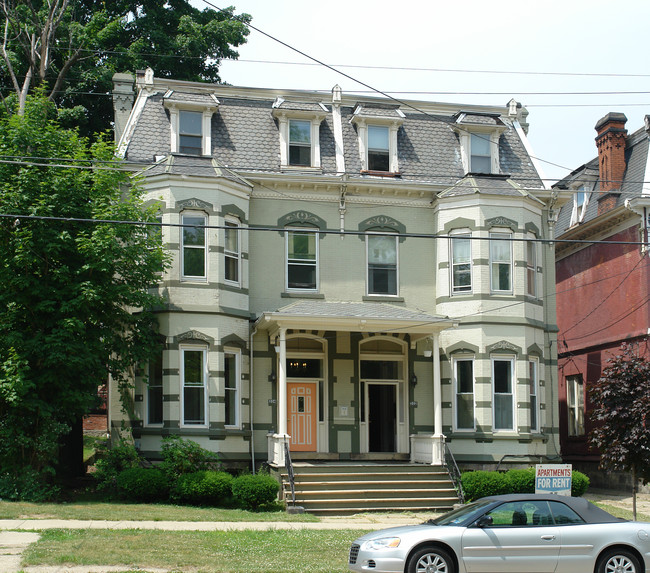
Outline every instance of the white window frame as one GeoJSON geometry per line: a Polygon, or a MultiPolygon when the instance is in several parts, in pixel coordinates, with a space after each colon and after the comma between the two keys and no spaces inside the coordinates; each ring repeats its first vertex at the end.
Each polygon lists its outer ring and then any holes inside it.
{"type": "Polygon", "coordinates": [[[529,373],[529,393],[530,429],[531,433],[539,433],[541,430],[540,418],[539,381],[539,360],[536,358],[530,358],[528,363],[529,373]]]}
{"type": "Polygon", "coordinates": [[[567,435],[570,437],[580,437],[585,435],[585,410],[584,381],[581,374],[566,377],[567,397],[567,435]]]}
{"type": "Polygon", "coordinates": [[[239,220],[234,217],[226,217],[224,221],[224,281],[229,284],[240,286],[241,282],[241,225],[239,220]],[[234,232],[236,239],[236,250],[234,251],[228,249],[228,242],[225,238],[229,231],[234,232]],[[236,280],[227,277],[228,260],[235,260],[235,267],[237,276],[236,280]]]}
{"type": "Polygon", "coordinates": [[[449,263],[450,285],[450,292],[452,296],[472,294],[473,290],[473,283],[472,246],[471,231],[467,230],[452,231],[449,243],[449,263]],[[467,240],[469,247],[469,287],[465,286],[459,286],[455,284],[455,275],[454,270],[456,266],[467,264],[467,262],[459,263],[455,263],[454,252],[454,242],[460,240],[467,240]]]}
{"type": "Polygon", "coordinates": [[[145,402],[144,406],[145,410],[145,424],[150,427],[162,427],[164,422],[164,403],[163,390],[164,386],[163,379],[163,352],[160,350],[159,355],[161,373],[160,378],[160,384],[152,385],[151,383],[153,378],[152,371],[153,362],[149,361],[147,365],[147,379],[146,388],[144,393],[145,397],[145,402]],[[151,391],[152,388],[160,388],[161,411],[162,410],[160,422],[151,422],[150,417],[150,408],[152,404],[151,391]]]}
{"type": "Polygon", "coordinates": [[[479,174],[490,174],[494,173],[493,156],[494,158],[494,147],[493,134],[487,133],[474,133],[470,133],[469,160],[469,172],[479,174]],[[479,158],[483,159],[487,158],[489,169],[486,171],[476,169],[474,158],[479,158]],[[488,154],[480,153],[473,148],[479,147],[479,141],[482,146],[485,142],[488,146],[488,154]]]}
{"type": "Polygon", "coordinates": [[[453,417],[454,431],[461,432],[473,432],[476,428],[476,385],[475,364],[474,357],[469,355],[462,355],[452,357],[452,368],[454,395],[453,412],[453,417]],[[460,396],[465,396],[469,394],[472,396],[472,427],[459,427],[459,409],[458,405],[460,396]],[[471,363],[472,377],[471,383],[472,387],[472,393],[460,392],[460,378],[458,372],[458,365],[462,362],[467,362],[471,363]]]}
{"type": "Polygon", "coordinates": [[[573,189],[574,197],[570,225],[572,226],[583,221],[586,209],[589,202],[590,193],[588,184],[583,184],[573,189]],[[578,201],[581,196],[582,198],[582,202],[578,201]]]}
{"type": "Polygon", "coordinates": [[[495,433],[502,432],[515,432],[517,428],[516,405],[516,375],[515,371],[516,361],[514,356],[500,355],[491,357],[492,402],[493,406],[493,430],[495,433]],[[512,427],[497,428],[497,397],[510,396],[511,403],[512,427]],[[496,385],[495,366],[496,362],[510,362],[510,392],[496,392],[496,385]]]}
{"type": "Polygon", "coordinates": [[[321,166],[320,133],[320,125],[327,115],[327,109],[323,106],[323,112],[293,110],[273,109],[272,115],[278,122],[278,126],[280,146],[280,164],[282,169],[307,170],[311,169],[320,170],[321,166]],[[311,161],[309,166],[295,165],[290,165],[290,131],[289,126],[291,120],[309,121],[311,125],[310,139],[310,153],[311,161]]]}
{"type": "Polygon", "coordinates": [[[207,282],[208,270],[208,231],[207,227],[208,223],[208,216],[205,212],[199,211],[183,211],[181,214],[181,220],[180,237],[181,277],[181,281],[207,282]],[[184,228],[186,218],[202,218],[204,222],[203,225],[203,236],[204,242],[203,246],[198,245],[185,245],[185,239],[184,228]],[[191,275],[185,274],[185,248],[194,250],[203,249],[203,275],[191,275]]]}
{"type": "Polygon", "coordinates": [[[214,105],[207,105],[195,102],[182,102],[165,100],[164,104],[165,108],[169,110],[170,116],[170,148],[172,153],[180,153],[180,142],[181,130],[180,112],[185,111],[201,113],[201,140],[202,144],[200,156],[208,156],[212,154],[211,133],[211,123],[212,115],[217,111],[219,102],[213,95],[214,105]]]}
{"type": "Polygon", "coordinates": [[[512,294],[514,278],[513,274],[514,268],[513,261],[512,232],[503,230],[504,231],[492,231],[489,233],[490,257],[490,289],[492,293],[503,294],[512,294]],[[509,248],[509,259],[506,261],[495,260],[494,254],[492,246],[494,240],[507,240],[509,248]],[[500,268],[501,265],[507,265],[509,268],[509,279],[510,284],[508,289],[501,289],[495,288],[495,280],[498,276],[498,272],[495,276],[496,269],[500,268]]]}
{"type": "Polygon", "coordinates": [[[356,124],[357,128],[359,147],[359,154],[361,165],[361,172],[368,172],[372,174],[378,173],[395,174],[399,173],[398,154],[398,141],[397,137],[398,131],[403,122],[405,117],[401,111],[397,110],[399,118],[372,118],[356,115],[353,116],[350,122],[356,124]],[[389,171],[385,172],[381,171],[373,171],[369,170],[368,161],[368,127],[372,125],[376,127],[388,127],[389,151],[389,171]]]}
{"type": "Polygon", "coordinates": [[[319,291],[319,234],[317,228],[309,227],[286,227],[285,232],[285,288],[287,292],[313,292],[315,293],[319,291]],[[294,233],[310,234],[314,235],[315,253],[315,258],[313,262],[304,260],[302,263],[300,259],[289,259],[289,246],[290,236],[294,233]],[[291,287],[289,283],[289,268],[291,265],[298,266],[309,266],[315,268],[315,285],[313,288],[291,287]]]}
{"type": "Polygon", "coordinates": [[[538,285],[537,268],[538,247],[536,237],[532,236],[527,237],[529,240],[525,243],[526,265],[526,295],[537,298],[538,285]]]}
{"type": "Polygon", "coordinates": [[[399,297],[400,287],[399,260],[399,234],[395,233],[390,233],[375,231],[368,231],[366,235],[366,290],[367,296],[390,297],[399,297]],[[377,235],[381,236],[394,238],[395,242],[395,293],[386,293],[370,292],[370,275],[371,271],[370,266],[370,255],[369,251],[370,247],[370,238],[377,235]]]}
{"type": "Polygon", "coordinates": [[[208,381],[209,377],[208,364],[208,352],[207,348],[195,346],[180,346],[180,363],[181,403],[181,426],[186,427],[208,427],[208,381]],[[185,354],[188,352],[201,352],[202,368],[203,408],[203,422],[187,421],[185,409],[185,388],[200,388],[201,386],[192,384],[190,385],[186,384],[185,375],[185,354]]]}
{"type": "Polygon", "coordinates": [[[224,427],[234,429],[241,429],[241,351],[236,348],[225,347],[223,352],[224,362],[224,427]],[[235,368],[234,378],[235,387],[230,389],[227,385],[226,370],[226,361],[228,356],[234,356],[235,368]],[[233,392],[235,396],[234,401],[235,412],[234,413],[234,423],[229,424],[226,415],[226,409],[229,402],[228,397],[228,392],[233,392]]]}

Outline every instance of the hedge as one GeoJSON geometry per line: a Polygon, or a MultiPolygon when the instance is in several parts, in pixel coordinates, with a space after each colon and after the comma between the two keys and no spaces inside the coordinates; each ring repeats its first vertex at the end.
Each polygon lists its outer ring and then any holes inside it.
{"type": "Polygon", "coordinates": [[[231,474],[225,472],[209,471],[207,470],[181,475],[178,479],[175,486],[172,491],[171,497],[173,501],[192,505],[207,506],[219,506],[224,507],[232,504],[232,488],[233,478],[231,474]]]}
{"type": "Polygon", "coordinates": [[[276,502],[279,489],[279,483],[271,475],[260,473],[255,475],[245,474],[238,477],[233,480],[232,491],[235,502],[244,509],[256,511],[267,507],[271,507],[276,502]]]}
{"type": "Polygon", "coordinates": [[[169,490],[168,481],[164,474],[159,470],[155,468],[149,468],[135,467],[120,472],[117,477],[117,486],[118,494],[123,498],[129,501],[149,503],[166,500],[169,495],[169,490]]]}

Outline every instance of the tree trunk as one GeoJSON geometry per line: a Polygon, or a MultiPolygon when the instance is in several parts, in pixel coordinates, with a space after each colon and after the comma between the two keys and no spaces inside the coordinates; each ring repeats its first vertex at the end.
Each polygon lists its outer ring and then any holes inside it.
{"type": "Polygon", "coordinates": [[[636,521],[637,519],[637,496],[638,484],[637,477],[636,466],[633,466],[632,474],[633,484],[633,520],[636,521]]]}

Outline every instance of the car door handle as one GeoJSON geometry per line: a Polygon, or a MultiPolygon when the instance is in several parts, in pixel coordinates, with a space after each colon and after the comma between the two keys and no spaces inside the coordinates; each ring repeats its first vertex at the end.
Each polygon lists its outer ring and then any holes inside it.
{"type": "Polygon", "coordinates": [[[543,535],[542,534],[541,539],[549,541],[553,540],[557,537],[555,535],[549,534],[547,535],[543,535]]]}

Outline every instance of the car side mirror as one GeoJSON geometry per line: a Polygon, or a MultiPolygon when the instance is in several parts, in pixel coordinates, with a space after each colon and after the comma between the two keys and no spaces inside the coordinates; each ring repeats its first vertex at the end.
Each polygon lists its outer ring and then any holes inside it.
{"type": "Polygon", "coordinates": [[[476,522],[476,526],[480,528],[482,528],[489,527],[493,525],[493,519],[491,515],[484,515],[476,522]]]}

